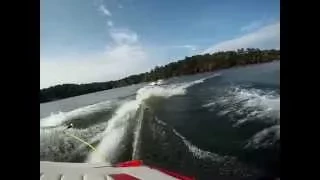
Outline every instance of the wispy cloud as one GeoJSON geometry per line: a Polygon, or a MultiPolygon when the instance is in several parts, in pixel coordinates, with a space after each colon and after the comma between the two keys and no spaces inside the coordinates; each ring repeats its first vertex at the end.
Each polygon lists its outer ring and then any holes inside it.
{"type": "Polygon", "coordinates": [[[256,30],[262,26],[263,26],[263,22],[261,21],[254,21],[249,24],[242,27],[241,28],[240,30],[244,32],[248,32],[251,31],[256,30]]]}
{"type": "Polygon", "coordinates": [[[120,4],[118,4],[118,8],[122,9],[124,7],[120,4]]]}
{"type": "Polygon", "coordinates": [[[116,44],[122,45],[123,44],[134,44],[138,42],[138,37],[137,33],[134,32],[128,29],[114,28],[110,30],[110,36],[116,44]]]}
{"type": "Polygon", "coordinates": [[[112,15],[110,11],[103,5],[101,4],[99,7],[99,9],[104,15],[109,16],[111,17],[112,15]]]}
{"type": "Polygon", "coordinates": [[[112,28],[114,26],[113,21],[109,20],[108,22],[107,20],[107,25],[112,28]]]}
{"type": "Polygon", "coordinates": [[[177,45],[175,46],[171,46],[174,48],[185,48],[192,51],[198,50],[197,49],[195,45],[177,45]]]}
{"type": "Polygon", "coordinates": [[[280,23],[278,20],[278,22],[271,24],[265,26],[255,31],[236,38],[218,43],[209,48],[202,52],[205,53],[213,53],[218,51],[235,50],[241,48],[254,48],[267,49],[272,48],[279,49],[280,47],[280,23]]]}

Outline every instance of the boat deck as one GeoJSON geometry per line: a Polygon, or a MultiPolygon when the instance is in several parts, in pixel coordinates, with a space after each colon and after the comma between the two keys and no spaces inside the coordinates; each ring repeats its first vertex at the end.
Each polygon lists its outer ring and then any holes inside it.
{"type": "Polygon", "coordinates": [[[178,180],[173,177],[160,172],[160,171],[151,168],[147,166],[129,167],[113,167],[106,163],[95,164],[83,163],[64,163],[54,162],[40,161],[40,180],[115,180],[119,179],[119,180],[123,179],[130,180],[150,180],[148,179],[157,180],[178,180]]]}

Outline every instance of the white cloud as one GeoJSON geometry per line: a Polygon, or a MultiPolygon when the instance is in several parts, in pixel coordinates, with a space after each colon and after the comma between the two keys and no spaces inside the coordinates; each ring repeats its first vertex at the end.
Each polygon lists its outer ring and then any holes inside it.
{"type": "Polygon", "coordinates": [[[131,31],[127,29],[122,29],[114,28],[110,30],[110,35],[113,40],[116,44],[133,44],[138,42],[138,35],[134,32],[131,31]]]}
{"type": "Polygon", "coordinates": [[[118,8],[122,9],[124,7],[120,4],[118,4],[118,8]]]}
{"type": "Polygon", "coordinates": [[[173,46],[173,48],[185,48],[190,50],[193,51],[197,50],[196,46],[194,45],[176,45],[178,46],[173,46]]]}
{"type": "Polygon", "coordinates": [[[110,46],[107,51],[103,53],[87,55],[80,57],[63,58],[55,59],[40,59],[40,88],[44,88],[55,85],[59,84],[68,83],[88,83],[92,82],[113,80],[121,78],[126,76],[129,74],[137,73],[145,71],[149,68],[147,60],[147,53],[141,46],[137,45],[133,45],[121,44],[123,45],[110,46]]]}
{"type": "Polygon", "coordinates": [[[113,27],[114,26],[113,21],[109,20],[108,22],[107,20],[107,24],[109,27],[113,27]]]}
{"type": "Polygon", "coordinates": [[[253,32],[249,33],[237,38],[221,42],[214,45],[202,52],[205,53],[213,53],[219,51],[234,50],[242,48],[252,48],[269,49],[273,48],[275,49],[279,49],[280,47],[280,22],[276,22],[276,23],[265,26],[253,32]]]}
{"type": "Polygon", "coordinates": [[[186,48],[193,51],[197,50],[196,46],[192,45],[183,45],[182,47],[186,48]]]}
{"type": "Polygon", "coordinates": [[[253,22],[247,25],[242,27],[240,30],[246,32],[252,31],[257,29],[261,27],[263,25],[262,21],[253,21],[253,22]]]}
{"type": "Polygon", "coordinates": [[[108,16],[112,16],[111,12],[103,5],[101,5],[100,4],[99,9],[104,15],[108,16]]]}

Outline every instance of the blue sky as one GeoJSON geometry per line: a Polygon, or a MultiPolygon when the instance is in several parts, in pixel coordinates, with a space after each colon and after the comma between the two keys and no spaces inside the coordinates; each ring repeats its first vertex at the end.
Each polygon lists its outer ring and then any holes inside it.
{"type": "Polygon", "coordinates": [[[211,53],[220,50],[227,50],[250,47],[265,48],[280,48],[280,6],[279,0],[218,0],[110,0],[41,0],[41,48],[40,71],[40,89],[62,83],[84,83],[96,81],[104,81],[121,78],[131,74],[148,71],[156,65],[161,65],[196,54],[211,53]]]}

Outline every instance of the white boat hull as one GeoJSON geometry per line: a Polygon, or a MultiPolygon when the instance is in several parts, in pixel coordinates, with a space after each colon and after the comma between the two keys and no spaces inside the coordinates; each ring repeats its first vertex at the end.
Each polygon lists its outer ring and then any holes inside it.
{"type": "Polygon", "coordinates": [[[116,167],[106,163],[93,164],[85,163],[66,163],[54,162],[40,161],[40,180],[115,180],[119,179],[146,180],[152,179],[153,180],[177,180],[177,178],[164,173],[158,170],[144,165],[140,166],[132,167],[116,167]]]}

